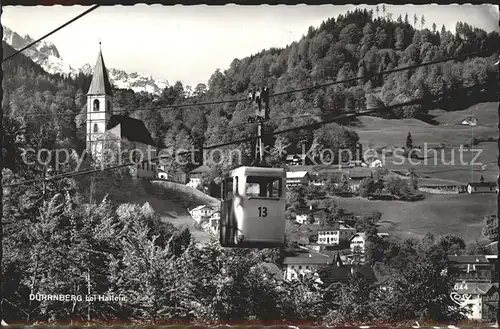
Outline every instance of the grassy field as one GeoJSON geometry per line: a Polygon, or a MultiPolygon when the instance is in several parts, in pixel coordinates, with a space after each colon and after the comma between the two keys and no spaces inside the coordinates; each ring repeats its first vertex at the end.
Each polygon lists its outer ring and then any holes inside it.
{"type": "Polygon", "coordinates": [[[438,125],[434,125],[415,119],[392,120],[370,117],[360,117],[355,128],[365,151],[369,148],[390,148],[401,147],[405,145],[408,132],[411,133],[414,146],[419,146],[424,148],[426,144],[428,149],[438,146],[444,146],[444,150],[438,150],[436,155],[430,154],[426,161],[422,160],[417,164],[412,164],[407,159],[403,162],[400,158],[388,156],[384,162],[389,170],[406,171],[413,166],[421,178],[443,180],[465,184],[470,181],[477,181],[482,174],[485,180],[495,180],[498,173],[497,163],[498,159],[498,145],[496,141],[498,137],[498,103],[481,103],[467,109],[450,112],[436,110],[429,112],[438,125]],[[473,137],[481,141],[474,148],[480,151],[464,151],[461,161],[459,148],[462,144],[464,148],[469,148],[473,137]],[[478,120],[478,125],[474,127],[460,125],[461,121],[469,115],[475,116],[478,120]],[[481,152],[479,156],[473,163],[472,161],[477,152],[481,152]]]}
{"type": "Polygon", "coordinates": [[[422,236],[429,232],[437,235],[446,234],[455,234],[462,237],[466,241],[482,240],[481,232],[484,215],[497,212],[497,205],[496,194],[477,194],[437,195],[427,194],[425,200],[416,202],[384,201],[368,200],[360,198],[345,198],[335,197],[334,200],[343,208],[357,215],[378,211],[382,213],[382,221],[388,221],[395,224],[389,226],[397,232],[403,232],[418,236],[422,236]]]}

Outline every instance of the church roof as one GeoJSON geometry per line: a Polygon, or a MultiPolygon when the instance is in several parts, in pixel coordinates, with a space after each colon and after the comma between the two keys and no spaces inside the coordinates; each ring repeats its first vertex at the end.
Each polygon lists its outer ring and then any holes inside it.
{"type": "Polygon", "coordinates": [[[112,87],[109,78],[107,69],[106,69],[101,51],[99,51],[97,61],[95,66],[91,83],[87,95],[112,95],[112,87]]]}
{"type": "Polygon", "coordinates": [[[109,120],[106,129],[107,130],[111,129],[119,125],[121,126],[121,138],[125,138],[132,142],[138,142],[143,143],[149,145],[155,145],[149,132],[144,124],[141,120],[136,119],[120,115],[112,115],[109,120]]]}

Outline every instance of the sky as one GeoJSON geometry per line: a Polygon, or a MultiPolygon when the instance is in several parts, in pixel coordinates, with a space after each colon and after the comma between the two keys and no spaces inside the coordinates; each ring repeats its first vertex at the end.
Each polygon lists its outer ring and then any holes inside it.
{"type": "MultiPolygon", "coordinates": [[[[199,5],[194,6],[140,5],[131,6],[102,6],[46,39],[56,45],[62,58],[74,68],[78,68],[87,63],[94,65],[101,40],[104,59],[107,67],[124,70],[129,73],[136,72],[149,74],[158,79],[165,79],[171,82],[180,81],[184,84],[194,86],[198,83],[206,83],[216,69],[226,70],[234,58],[242,58],[271,47],[283,47],[301,38],[310,26],[318,27],[325,19],[359,8],[375,9],[375,6],[332,5],[260,6],[240,6],[236,5],[216,6],[199,5]]],[[[427,28],[435,22],[439,30],[442,25],[454,32],[456,22],[463,21],[488,31],[500,31],[498,6],[487,5],[386,5],[386,12],[391,12],[394,20],[400,14],[408,13],[409,17],[425,15],[427,28]]],[[[35,40],[89,8],[85,6],[59,6],[3,6],[2,24],[22,35],[28,34],[35,40]]]]}

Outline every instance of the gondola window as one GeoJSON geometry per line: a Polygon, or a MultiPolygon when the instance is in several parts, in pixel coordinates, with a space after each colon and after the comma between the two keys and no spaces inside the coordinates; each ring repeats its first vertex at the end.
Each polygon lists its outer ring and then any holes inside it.
{"type": "Polygon", "coordinates": [[[248,176],[246,183],[246,189],[245,187],[247,197],[270,198],[281,198],[281,178],[277,177],[262,177],[248,176]]]}

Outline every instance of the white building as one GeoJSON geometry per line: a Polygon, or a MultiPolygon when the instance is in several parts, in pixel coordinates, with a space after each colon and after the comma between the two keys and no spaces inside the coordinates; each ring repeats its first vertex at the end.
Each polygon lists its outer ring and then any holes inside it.
{"type": "Polygon", "coordinates": [[[313,252],[310,253],[303,254],[293,257],[285,257],[283,263],[285,267],[284,274],[284,280],[289,281],[297,280],[301,277],[309,275],[316,276],[320,267],[332,264],[335,260],[335,258],[327,256],[313,252]]]}
{"type": "Polygon", "coordinates": [[[295,221],[300,224],[311,224],[318,225],[324,221],[326,217],[326,209],[324,208],[314,208],[311,206],[309,207],[299,208],[295,210],[296,217],[295,221]],[[314,219],[312,223],[310,223],[310,219],[314,219]]]}
{"type": "Polygon", "coordinates": [[[192,218],[199,224],[203,222],[208,221],[212,215],[212,214],[217,210],[213,208],[206,205],[201,205],[197,207],[190,210],[189,212],[192,218]]]}
{"type": "Polygon", "coordinates": [[[497,184],[496,182],[469,182],[467,186],[467,193],[471,194],[478,193],[497,193],[498,189],[497,184]]]}
{"type": "Polygon", "coordinates": [[[469,116],[465,118],[461,123],[463,125],[476,126],[477,124],[477,118],[472,116],[469,116]]]}
{"type": "MultiPolygon", "coordinates": [[[[350,246],[351,252],[354,252],[355,248],[358,246],[361,253],[364,253],[366,245],[367,238],[365,233],[357,233],[351,237],[350,242],[350,246]]],[[[384,237],[388,236],[388,233],[378,233],[376,234],[380,237],[384,237]]]]}
{"type": "Polygon", "coordinates": [[[342,223],[338,225],[338,228],[333,229],[326,229],[318,231],[318,239],[317,244],[333,245],[338,245],[342,241],[349,241],[352,236],[356,234],[356,229],[342,223]]]}
{"type": "Polygon", "coordinates": [[[109,165],[116,163],[122,164],[134,161],[136,164],[129,167],[133,177],[155,178],[156,164],[157,148],[150,134],[142,121],[121,115],[113,115],[112,101],[113,99],[112,88],[101,51],[99,51],[90,86],[87,95],[86,128],[86,142],[87,150],[96,161],[102,161],[104,156],[109,165]],[[144,161],[149,159],[153,161],[144,161]]]}
{"type": "Polygon", "coordinates": [[[190,172],[189,183],[188,181],[187,186],[194,188],[196,188],[201,185],[201,182],[202,176],[210,171],[210,168],[205,165],[203,165],[195,169],[190,172]]]}
{"type": "Polygon", "coordinates": [[[383,164],[381,160],[377,159],[375,160],[374,161],[370,163],[369,167],[372,168],[379,168],[383,167],[383,164]]]}
{"type": "Polygon", "coordinates": [[[219,234],[220,226],[220,212],[221,211],[217,210],[213,212],[209,219],[209,233],[216,235],[219,234]]]}
{"type": "Polygon", "coordinates": [[[306,158],[306,154],[295,154],[293,155],[287,155],[286,160],[286,162],[288,165],[297,166],[305,163],[306,158]]]}
{"type": "Polygon", "coordinates": [[[287,187],[290,187],[304,185],[304,186],[308,185],[310,180],[309,173],[306,171],[298,171],[294,172],[287,172],[286,175],[286,183],[287,187]]]}

